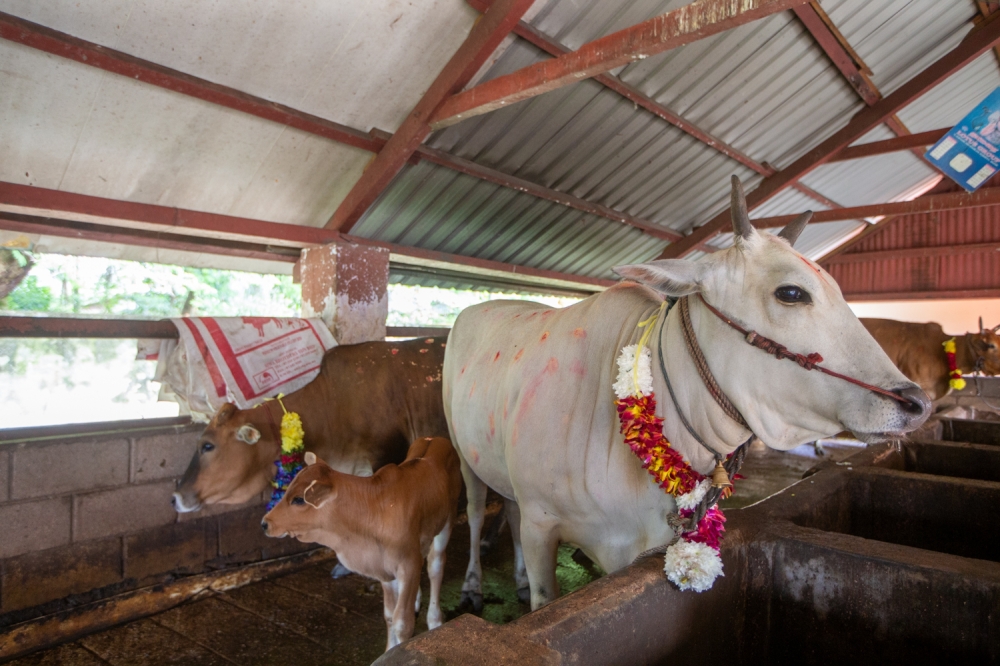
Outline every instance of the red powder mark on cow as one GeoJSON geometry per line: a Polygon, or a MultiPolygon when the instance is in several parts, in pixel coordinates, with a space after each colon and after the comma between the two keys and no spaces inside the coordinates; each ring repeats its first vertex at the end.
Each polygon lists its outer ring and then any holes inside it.
{"type": "Polygon", "coordinates": [[[503,417],[504,421],[506,421],[508,417],[508,406],[507,397],[505,397],[505,400],[503,410],[503,417]]]}
{"type": "Polygon", "coordinates": [[[550,315],[553,314],[554,310],[547,310],[542,313],[542,316],[545,317],[550,315]]]}
{"type": "Polygon", "coordinates": [[[500,351],[497,351],[494,357],[493,361],[496,362],[500,357],[500,351]]]}
{"type": "Polygon", "coordinates": [[[586,331],[582,328],[576,328],[573,332],[574,337],[582,339],[586,339],[587,335],[586,331]]]}
{"type": "Polygon", "coordinates": [[[549,361],[547,363],[545,370],[547,372],[553,373],[557,371],[559,366],[558,360],[554,357],[550,357],[549,361]]]}
{"type": "Polygon", "coordinates": [[[515,355],[513,360],[516,361],[521,360],[519,359],[523,356],[524,350],[522,347],[515,355]]]}
{"type": "Polygon", "coordinates": [[[529,319],[537,315],[537,312],[532,312],[528,317],[529,319]]]}
{"type": "Polygon", "coordinates": [[[429,350],[425,348],[419,350],[419,353],[423,354],[428,353],[429,350]]]}
{"type": "Polygon", "coordinates": [[[431,338],[427,338],[429,339],[425,339],[425,343],[427,344],[431,344],[433,343],[433,339],[431,338]]]}
{"type": "Polygon", "coordinates": [[[460,375],[464,374],[467,368],[467,366],[463,366],[460,372],[460,375]]]}
{"type": "Polygon", "coordinates": [[[578,376],[582,377],[586,375],[586,368],[583,363],[579,359],[575,359],[571,365],[570,369],[572,373],[578,376]]]}
{"type": "Polygon", "coordinates": [[[472,460],[472,464],[478,464],[480,458],[479,453],[475,448],[470,448],[470,453],[472,460]]]}
{"type": "Polygon", "coordinates": [[[359,374],[364,374],[364,370],[362,367],[358,366],[357,368],[356,366],[356,373],[359,374]]]}
{"type": "Polygon", "coordinates": [[[521,398],[515,419],[515,429],[518,422],[522,421],[526,414],[533,405],[539,388],[546,375],[553,374],[558,371],[559,363],[555,357],[550,357],[544,369],[528,383],[521,398]]]}
{"type": "Polygon", "coordinates": [[[494,414],[491,410],[488,417],[489,427],[489,435],[491,439],[495,436],[495,419],[494,414]]]}
{"type": "Polygon", "coordinates": [[[540,339],[541,341],[545,341],[549,336],[549,332],[548,331],[544,331],[540,339]]]}
{"type": "Polygon", "coordinates": [[[392,355],[396,355],[399,353],[399,349],[398,348],[394,348],[390,350],[392,355]]]}
{"type": "Polygon", "coordinates": [[[519,313],[517,314],[512,318],[518,319],[516,318],[518,318],[522,315],[519,313]]]}
{"type": "Polygon", "coordinates": [[[470,399],[472,397],[475,391],[476,387],[476,382],[474,381],[471,386],[469,394],[470,399]]]}

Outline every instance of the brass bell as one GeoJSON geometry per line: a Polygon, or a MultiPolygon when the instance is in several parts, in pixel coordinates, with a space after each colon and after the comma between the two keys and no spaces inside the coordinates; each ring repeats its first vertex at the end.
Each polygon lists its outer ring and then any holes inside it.
{"type": "Polygon", "coordinates": [[[721,460],[717,462],[711,476],[713,488],[729,488],[733,487],[728,474],[721,460]]]}

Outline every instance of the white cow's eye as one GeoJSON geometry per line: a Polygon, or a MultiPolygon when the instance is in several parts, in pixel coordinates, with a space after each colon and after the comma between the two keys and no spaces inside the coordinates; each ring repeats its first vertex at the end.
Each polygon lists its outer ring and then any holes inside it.
{"type": "Polygon", "coordinates": [[[788,304],[808,304],[812,302],[810,294],[800,287],[792,285],[785,285],[776,289],[775,296],[780,302],[788,304]]]}

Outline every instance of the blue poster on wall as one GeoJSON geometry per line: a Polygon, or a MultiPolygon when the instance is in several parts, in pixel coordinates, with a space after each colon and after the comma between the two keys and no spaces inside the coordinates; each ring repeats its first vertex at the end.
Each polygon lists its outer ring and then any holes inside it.
{"type": "Polygon", "coordinates": [[[1000,88],[997,88],[968,114],[925,154],[926,159],[967,191],[973,192],[1000,169],[1000,88]]]}

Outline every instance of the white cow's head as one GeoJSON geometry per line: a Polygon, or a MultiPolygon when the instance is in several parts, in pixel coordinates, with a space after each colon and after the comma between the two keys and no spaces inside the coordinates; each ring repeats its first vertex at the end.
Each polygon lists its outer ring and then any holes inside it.
{"type": "MultiPolygon", "coordinates": [[[[741,335],[709,312],[698,299],[691,299],[691,310],[695,331],[717,381],[754,431],[769,446],[783,450],[848,429],[867,442],[883,441],[918,427],[929,414],[930,402],[918,386],[902,375],[850,310],[832,276],[791,248],[811,214],[802,215],[776,236],[756,231],[750,223],[742,188],[734,175],[732,198],[734,247],[697,260],[670,259],[614,268],[616,272],[673,297],[701,293],[705,300],[744,326],[801,353],[820,352],[825,367],[896,393],[909,401],[904,404],[844,381],[776,358],[745,343],[741,335]]],[[[685,386],[682,390],[698,390],[711,399],[701,386],[685,386]]]]}

